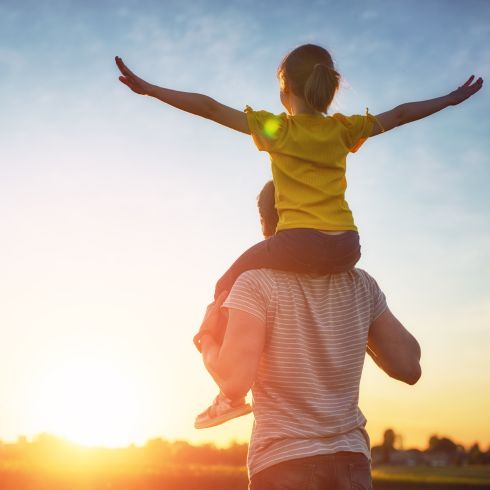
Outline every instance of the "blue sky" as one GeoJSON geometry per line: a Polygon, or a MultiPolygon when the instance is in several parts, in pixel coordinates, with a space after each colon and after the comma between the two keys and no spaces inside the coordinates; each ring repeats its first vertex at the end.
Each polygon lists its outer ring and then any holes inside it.
{"type": "MultiPolygon", "coordinates": [[[[59,425],[53,403],[63,406],[61,371],[79,379],[81,393],[90,400],[93,369],[84,366],[99,366],[100,377],[121,386],[113,398],[142,400],[124,417],[126,428],[116,425],[97,442],[122,443],[158,435],[222,441],[233,437],[246,439],[250,418],[201,434],[191,429],[193,417],[213,397],[215,389],[189,342],[213,290],[214,281],[243,250],[260,239],[254,198],[270,174],[267,156],[256,151],[250,138],[133,94],[118,82],[113,57],[119,54],[135,72],[153,82],[176,89],[203,92],[231,106],[281,111],[275,74],[280,59],[295,45],[312,41],[330,49],[344,82],[331,110],[347,113],[382,112],[404,102],[445,95],[473,74],[490,77],[490,3],[483,1],[453,1],[291,2],[130,2],[0,1],[0,211],[2,253],[0,257],[0,391],[8,401],[0,407],[0,439],[50,430],[77,437],[76,418],[59,425]]],[[[431,432],[447,433],[466,443],[476,439],[490,443],[490,428],[484,422],[490,408],[488,369],[490,303],[489,272],[489,96],[485,88],[467,103],[373,139],[348,160],[348,198],[361,234],[364,255],[359,264],[377,278],[393,310],[421,342],[424,353],[422,382],[412,389],[388,380],[367,361],[361,399],[374,441],[389,424],[405,433],[408,443],[422,444],[431,432]]]]}

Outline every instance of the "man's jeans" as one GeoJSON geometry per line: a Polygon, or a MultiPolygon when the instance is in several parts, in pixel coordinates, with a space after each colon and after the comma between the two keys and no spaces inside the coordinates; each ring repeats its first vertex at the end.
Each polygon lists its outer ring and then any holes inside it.
{"type": "Polygon", "coordinates": [[[252,476],[248,490],[372,490],[371,470],[368,459],[362,453],[346,452],[341,452],[332,454],[315,456],[287,461],[272,466],[252,476]]]}

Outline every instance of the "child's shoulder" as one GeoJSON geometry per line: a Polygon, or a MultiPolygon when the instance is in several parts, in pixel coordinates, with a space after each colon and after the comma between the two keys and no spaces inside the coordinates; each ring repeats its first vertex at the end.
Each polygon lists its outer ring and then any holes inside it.
{"type": "Polygon", "coordinates": [[[289,116],[284,112],[278,113],[269,112],[271,111],[260,109],[262,110],[255,110],[247,104],[244,109],[244,111],[247,115],[251,116],[260,117],[272,117],[285,119],[289,116]]]}
{"type": "Polygon", "coordinates": [[[355,126],[355,125],[359,120],[364,118],[366,116],[364,116],[357,114],[352,115],[348,116],[341,113],[336,113],[328,117],[331,119],[339,123],[349,129],[355,126]]]}

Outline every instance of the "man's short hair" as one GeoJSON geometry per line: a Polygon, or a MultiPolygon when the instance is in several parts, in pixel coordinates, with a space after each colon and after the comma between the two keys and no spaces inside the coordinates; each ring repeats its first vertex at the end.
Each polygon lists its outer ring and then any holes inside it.
{"type": "Polygon", "coordinates": [[[275,187],[273,181],[271,180],[264,185],[257,198],[257,202],[260,216],[262,220],[263,233],[266,238],[274,235],[275,233],[279,217],[275,205],[275,187]]]}

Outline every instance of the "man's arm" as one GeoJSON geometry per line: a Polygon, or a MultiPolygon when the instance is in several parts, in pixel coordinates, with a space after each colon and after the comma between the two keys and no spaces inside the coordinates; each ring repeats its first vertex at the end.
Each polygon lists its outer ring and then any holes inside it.
{"type": "Polygon", "coordinates": [[[222,125],[243,133],[250,134],[247,118],[245,113],[222,104],[208,96],[196,93],[192,93],[173,90],[153,85],[147,82],[133,73],[124,63],[121,58],[116,57],[115,61],[121,73],[119,80],[127,86],[134,92],[140,95],[147,95],[158,99],[163,102],[186,112],[212,120],[222,125]]]}
{"type": "Polygon", "coordinates": [[[429,100],[402,104],[389,111],[380,114],[375,116],[377,123],[374,125],[371,137],[387,131],[396,127],[424,118],[450,106],[457,105],[472,96],[482,88],[483,83],[483,79],[479,78],[473,83],[474,77],[473,74],[463,85],[454,91],[447,95],[429,100]]]}
{"type": "MultiPolygon", "coordinates": [[[[230,307],[228,322],[224,339],[221,347],[211,335],[204,334],[201,339],[201,349],[204,363],[206,368],[219,386],[222,392],[231,399],[236,399],[244,397],[251,387],[255,379],[258,365],[265,341],[265,323],[257,317],[249,313],[230,307]]],[[[205,322],[209,322],[204,329],[214,331],[214,322],[218,322],[220,301],[216,301],[214,312],[207,316],[205,322]]]]}
{"type": "Polygon", "coordinates": [[[417,341],[403,326],[391,312],[388,308],[370,325],[368,340],[368,354],[372,357],[376,364],[390,376],[396,379],[411,385],[415,384],[419,379],[421,375],[420,359],[421,355],[420,347],[417,341]]]}

